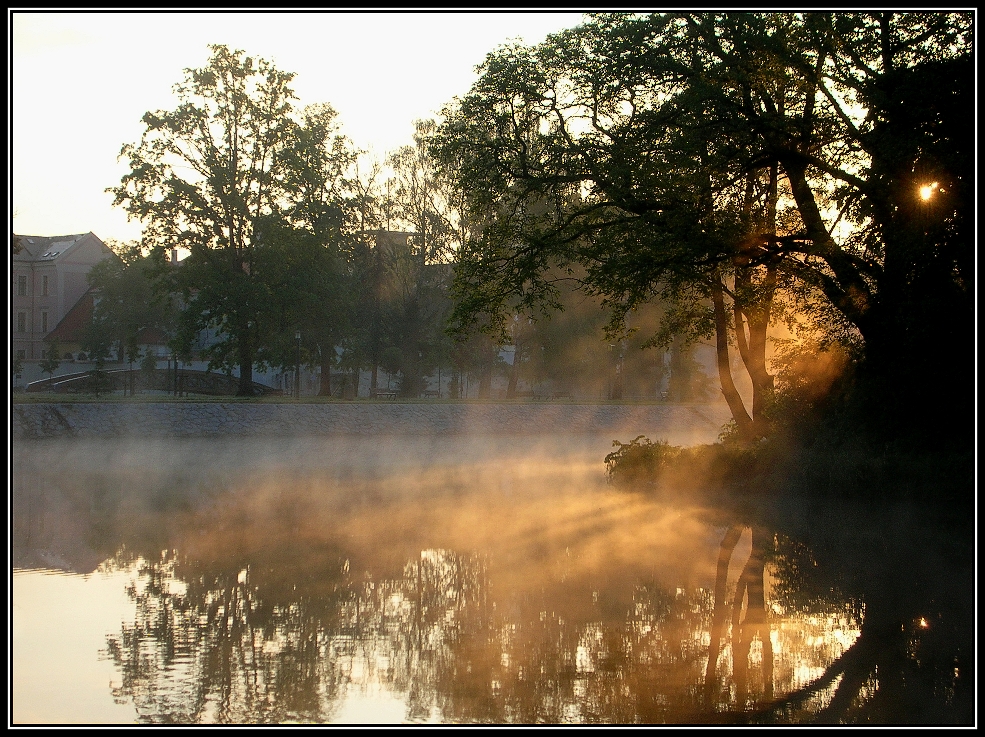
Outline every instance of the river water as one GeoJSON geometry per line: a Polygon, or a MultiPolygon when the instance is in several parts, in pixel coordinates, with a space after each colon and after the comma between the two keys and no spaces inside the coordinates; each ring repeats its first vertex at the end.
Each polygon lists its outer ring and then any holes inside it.
{"type": "MultiPolygon", "coordinates": [[[[784,528],[732,507],[609,487],[602,462],[612,438],[562,435],[534,439],[479,436],[148,441],[42,441],[18,443],[13,455],[13,722],[17,724],[539,723],[582,724],[911,721],[914,696],[927,700],[915,720],[948,723],[969,720],[973,677],[969,624],[972,590],[961,571],[947,579],[957,590],[924,589],[903,617],[897,646],[861,634],[874,606],[858,570],[824,569],[823,540],[796,531],[816,529],[824,516],[802,508],[787,516],[804,521],[784,528]],[[928,681],[923,691],[896,683],[916,673],[928,681]]],[[[933,552],[938,538],[923,536],[912,576],[962,557],[960,551],[933,552]]],[[[897,509],[890,533],[873,526],[869,537],[908,535],[920,515],[897,509]]],[[[843,509],[826,528],[864,524],[843,509]]],[[[900,569],[884,545],[887,570],[900,569]]]]}

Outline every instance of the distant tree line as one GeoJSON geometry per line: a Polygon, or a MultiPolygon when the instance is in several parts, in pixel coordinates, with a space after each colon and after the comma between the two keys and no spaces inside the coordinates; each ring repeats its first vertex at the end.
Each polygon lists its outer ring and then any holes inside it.
{"type": "MultiPolygon", "coordinates": [[[[647,379],[646,395],[654,395],[663,357],[626,355],[626,344],[603,339],[604,313],[596,303],[579,306],[576,294],[568,295],[569,312],[538,322],[519,309],[511,317],[509,330],[483,332],[475,326],[461,326],[452,334],[446,329],[458,299],[451,287],[462,256],[490,225],[471,205],[457,175],[432,154],[438,127],[433,121],[417,121],[413,141],[379,161],[367,161],[339,131],[336,112],[327,103],[297,109],[290,74],[225,46],[212,46],[210,62],[202,69],[189,69],[175,89],[180,104],[173,110],[147,112],[141,141],[121,148],[129,170],[111,191],[117,204],[144,227],[138,243],[112,244],[119,257],[96,265],[89,277],[97,298],[85,348],[97,362],[110,357],[147,364],[154,358],[137,354],[148,327],[163,336],[177,359],[206,359],[215,370],[239,370],[241,395],[251,394],[253,366],[289,372],[297,365],[320,368],[320,395],[353,393],[352,379],[361,368],[370,371],[370,392],[378,390],[380,369],[399,377],[399,393],[417,397],[435,373],[450,377],[451,395],[460,396],[470,377],[480,396],[490,396],[492,378],[498,371],[507,378],[507,396],[517,396],[519,383],[551,382],[557,387],[585,386],[618,399],[625,367],[647,379]],[[206,330],[211,339],[204,347],[195,343],[206,330]],[[349,385],[332,387],[333,372],[349,385]]],[[[701,392],[682,392],[680,398],[697,398],[701,392]]]]}

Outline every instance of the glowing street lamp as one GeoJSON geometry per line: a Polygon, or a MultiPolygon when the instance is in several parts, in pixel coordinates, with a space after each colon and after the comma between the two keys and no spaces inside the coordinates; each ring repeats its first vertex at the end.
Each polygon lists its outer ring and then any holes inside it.
{"type": "Polygon", "coordinates": [[[939,182],[932,182],[932,183],[924,185],[919,188],[919,193],[920,197],[924,202],[928,201],[933,197],[939,186],[939,182]]]}

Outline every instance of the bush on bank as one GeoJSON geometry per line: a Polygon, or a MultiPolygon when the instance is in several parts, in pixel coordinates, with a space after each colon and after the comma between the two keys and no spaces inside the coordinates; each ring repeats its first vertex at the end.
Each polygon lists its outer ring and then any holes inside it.
{"type": "Polygon", "coordinates": [[[629,442],[614,441],[615,449],[604,458],[609,483],[622,488],[642,490],[668,495],[678,494],[741,497],[802,497],[877,500],[905,500],[926,503],[958,513],[972,500],[974,485],[974,453],[966,449],[914,448],[910,442],[883,442],[860,433],[838,436],[820,430],[811,437],[768,438],[748,446],[727,440],[713,444],[690,447],[673,446],[662,440],[653,440],[641,435],[629,442]]]}

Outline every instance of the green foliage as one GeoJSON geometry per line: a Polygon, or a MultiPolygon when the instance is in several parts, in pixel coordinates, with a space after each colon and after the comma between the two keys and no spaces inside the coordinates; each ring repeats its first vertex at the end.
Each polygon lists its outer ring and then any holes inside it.
{"type": "Polygon", "coordinates": [[[61,364],[60,357],[60,348],[57,339],[53,339],[48,342],[47,357],[43,359],[39,362],[39,367],[43,373],[48,373],[50,378],[61,364]]]}
{"type": "Polygon", "coordinates": [[[437,128],[433,120],[417,120],[415,124],[414,145],[402,147],[387,157],[387,164],[394,176],[386,182],[386,221],[413,230],[415,251],[423,264],[449,263],[452,259],[456,245],[462,242],[467,224],[463,221],[461,212],[456,208],[454,187],[446,172],[442,171],[428,154],[427,147],[437,128]]]}
{"type": "Polygon", "coordinates": [[[628,443],[623,443],[614,439],[612,446],[618,448],[605,456],[606,473],[610,483],[629,486],[654,484],[661,480],[664,472],[682,457],[682,448],[670,445],[664,440],[651,441],[645,435],[640,435],[628,443]]]}
{"type": "Polygon", "coordinates": [[[131,169],[113,191],[115,202],[144,225],[143,241],[161,260],[178,247],[191,251],[179,268],[167,269],[167,291],[181,295],[184,306],[174,341],[179,353],[188,353],[199,331],[208,329],[220,338],[206,351],[212,368],[240,368],[240,393],[251,394],[253,361],[275,365],[294,365],[289,337],[302,328],[307,364],[321,343],[332,345],[341,325],[337,295],[340,269],[336,263],[348,245],[342,236],[352,212],[344,192],[344,178],[355,157],[347,140],[336,132],[335,111],[328,105],[311,107],[296,115],[290,73],[280,72],[270,63],[215,44],[206,68],[186,70],[184,80],[174,87],[180,104],[174,110],[149,112],[144,117],[145,130],[140,143],[124,145],[121,154],[131,169]]]}
{"type": "Polygon", "coordinates": [[[484,224],[480,236],[461,251],[456,273],[456,324],[465,325],[479,319],[495,329],[504,315],[558,306],[558,280],[573,276],[572,264],[585,270],[576,278],[585,289],[604,298],[616,329],[633,309],[656,298],[676,306],[655,342],[664,344],[670,335],[708,335],[713,315],[720,353],[730,330],[754,384],[754,422],[773,389],[762,361],[765,330],[775,319],[798,322],[842,341],[864,345],[863,361],[871,379],[864,392],[881,395],[883,430],[891,433],[910,413],[925,421],[943,421],[941,403],[929,395],[904,404],[893,400],[923,376],[945,376],[936,352],[925,349],[942,332],[963,344],[961,386],[970,389],[971,277],[972,90],[971,13],[885,13],[719,13],[601,14],[534,47],[508,45],[489,54],[471,91],[444,110],[445,121],[432,139],[432,152],[467,194],[471,215],[484,224]],[[933,202],[920,206],[916,186],[926,178],[942,184],[933,202]],[[707,305],[717,294],[725,303],[712,314],[707,305]]]}
{"type": "Polygon", "coordinates": [[[443,329],[450,307],[447,284],[450,273],[447,264],[427,262],[422,245],[402,233],[375,232],[364,233],[353,262],[353,283],[358,286],[353,293],[351,329],[347,347],[347,361],[360,365],[381,366],[389,372],[402,374],[400,392],[405,396],[417,396],[424,387],[424,377],[440,366],[448,366],[451,360],[451,342],[443,329]]]}
{"type": "Polygon", "coordinates": [[[89,357],[95,364],[93,368],[88,373],[86,380],[83,385],[83,390],[98,397],[102,394],[112,390],[112,380],[105,370],[105,349],[101,347],[97,346],[89,357]]]}
{"type": "Polygon", "coordinates": [[[148,351],[143,356],[140,361],[140,370],[148,374],[153,374],[157,367],[157,357],[152,352],[148,351]]]}
{"type": "Polygon", "coordinates": [[[152,329],[166,335],[174,332],[175,311],[172,301],[164,290],[164,280],[158,260],[152,255],[145,255],[139,243],[110,243],[116,257],[104,259],[92,267],[87,277],[94,296],[93,318],[83,338],[83,346],[92,354],[108,357],[115,348],[119,360],[126,358],[135,359],[141,332],[145,329],[152,329]]]}
{"type": "Polygon", "coordinates": [[[390,374],[394,374],[398,373],[403,362],[403,358],[401,350],[395,346],[388,346],[383,352],[380,363],[381,367],[390,374]]]}
{"type": "Polygon", "coordinates": [[[498,346],[488,333],[476,330],[458,338],[451,352],[451,358],[454,369],[472,381],[477,381],[479,388],[477,394],[480,399],[490,398],[491,384],[493,373],[500,368],[503,362],[499,354],[498,346]]]}
{"type": "Polygon", "coordinates": [[[806,544],[779,533],[774,539],[774,544],[765,557],[770,567],[773,584],[771,588],[771,599],[786,612],[801,612],[811,614],[829,613],[841,608],[861,622],[863,611],[861,601],[853,600],[840,589],[846,583],[826,567],[820,565],[814,553],[806,544]]]}
{"type": "Polygon", "coordinates": [[[93,368],[88,374],[86,381],[83,385],[83,390],[98,397],[102,394],[112,391],[112,380],[104,369],[100,368],[93,368]]]}
{"type": "Polygon", "coordinates": [[[444,328],[451,306],[449,291],[451,273],[449,262],[457,245],[467,236],[468,226],[454,202],[455,193],[447,177],[427,154],[426,146],[435,129],[434,121],[415,121],[414,145],[402,147],[388,156],[386,162],[393,175],[380,185],[376,180],[377,170],[365,189],[375,205],[374,212],[364,205],[363,212],[375,226],[408,234],[405,241],[402,235],[366,232],[355,264],[356,282],[362,285],[357,297],[353,347],[369,365],[381,365],[384,354],[392,358],[399,351],[399,365],[388,359],[386,368],[401,373],[401,394],[413,397],[424,389],[424,376],[452,364],[452,343],[444,328]]]}

